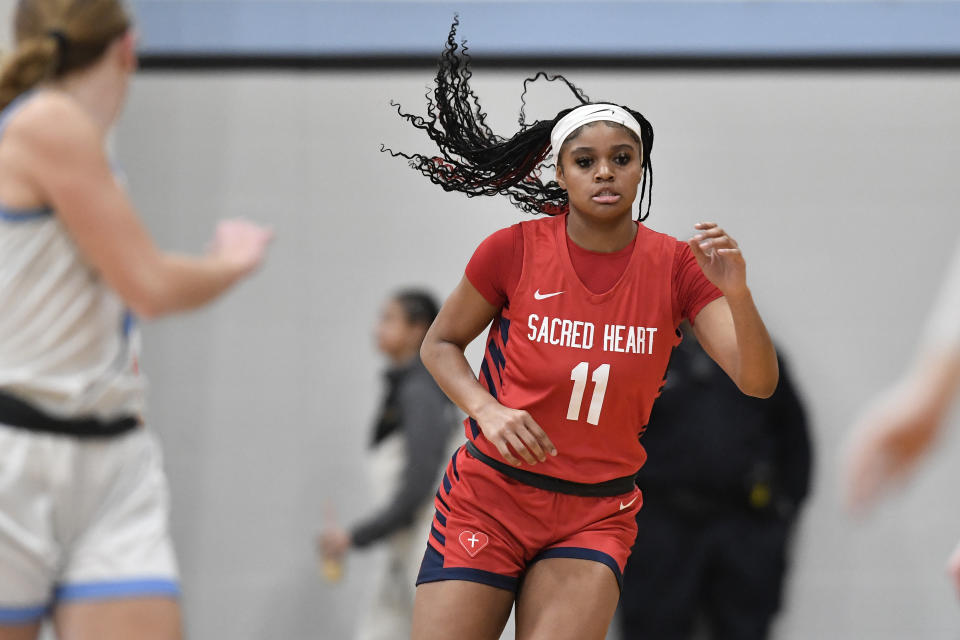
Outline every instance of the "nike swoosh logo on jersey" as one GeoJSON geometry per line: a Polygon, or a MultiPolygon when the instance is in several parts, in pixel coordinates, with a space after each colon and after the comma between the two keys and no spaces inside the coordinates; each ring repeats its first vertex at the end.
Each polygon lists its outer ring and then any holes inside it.
{"type": "Polygon", "coordinates": [[[635,496],[631,501],[626,504],[624,504],[621,500],[619,510],[623,510],[629,507],[636,501],[638,496],[635,496]]]}
{"type": "Polygon", "coordinates": [[[561,291],[547,294],[540,294],[539,289],[535,292],[534,296],[536,300],[541,300],[556,296],[565,292],[561,291]]]}

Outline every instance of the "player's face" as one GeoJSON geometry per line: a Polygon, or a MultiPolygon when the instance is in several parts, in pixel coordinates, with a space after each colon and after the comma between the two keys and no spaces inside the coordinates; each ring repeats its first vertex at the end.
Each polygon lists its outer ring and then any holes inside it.
{"type": "Polygon", "coordinates": [[[575,138],[568,138],[561,150],[557,173],[558,184],[568,192],[571,214],[579,214],[596,220],[611,221],[629,215],[642,177],[642,158],[639,144],[625,128],[605,122],[598,122],[585,126],[575,138]]]}
{"type": "Polygon", "coordinates": [[[410,322],[401,304],[392,299],[383,307],[376,331],[377,348],[385,355],[394,360],[404,360],[414,355],[419,348],[424,333],[423,326],[410,322]]]}

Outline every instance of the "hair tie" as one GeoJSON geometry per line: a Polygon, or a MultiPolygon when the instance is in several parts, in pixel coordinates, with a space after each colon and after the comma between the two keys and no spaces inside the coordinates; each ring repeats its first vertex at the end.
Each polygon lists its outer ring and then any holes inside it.
{"type": "Polygon", "coordinates": [[[47,36],[53,38],[56,42],[58,52],[62,58],[68,45],[68,39],[66,35],[62,30],[56,29],[51,29],[47,31],[47,36]]]}

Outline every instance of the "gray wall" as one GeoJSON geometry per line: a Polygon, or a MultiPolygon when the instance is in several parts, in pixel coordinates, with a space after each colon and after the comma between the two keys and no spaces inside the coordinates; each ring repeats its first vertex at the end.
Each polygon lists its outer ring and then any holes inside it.
{"type": "MultiPolygon", "coordinates": [[[[393,97],[418,110],[430,71],[333,73],[143,74],[136,80],[117,146],[142,214],[163,247],[200,250],[218,218],[242,215],[275,225],[278,237],[268,264],[253,280],[207,310],[148,326],[145,365],[152,381],[151,420],[164,441],[174,500],[174,530],[182,563],[188,624],[192,638],[347,638],[367,587],[373,556],[352,556],[344,584],[324,585],[316,571],[311,541],[329,499],[347,523],[365,512],[367,491],[360,461],[381,383],[370,333],[378,306],[391,289],[421,282],[443,295],[455,285],[473,248],[486,235],[521,218],[505,201],[446,194],[409,170],[403,162],[377,152],[381,141],[405,150],[431,149],[424,139],[400,121],[386,102],[393,97]]],[[[960,145],[960,75],[945,73],[605,73],[578,71],[570,74],[591,96],[630,104],[642,110],[656,126],[654,210],[648,225],[685,238],[698,219],[718,219],[745,248],[750,283],[768,324],[790,356],[814,423],[817,460],[814,494],[796,543],[795,569],[778,638],[954,638],[960,629],[955,598],[942,572],[945,557],[960,534],[960,511],[948,490],[960,481],[958,438],[950,437],[912,483],[864,522],[853,521],[839,507],[837,461],[842,440],[859,407],[902,370],[958,234],[954,206],[960,197],[954,152],[960,145]]],[[[513,132],[523,72],[481,72],[475,81],[496,130],[513,132]]],[[[534,115],[554,112],[566,99],[557,87],[534,91],[534,115]]]]}

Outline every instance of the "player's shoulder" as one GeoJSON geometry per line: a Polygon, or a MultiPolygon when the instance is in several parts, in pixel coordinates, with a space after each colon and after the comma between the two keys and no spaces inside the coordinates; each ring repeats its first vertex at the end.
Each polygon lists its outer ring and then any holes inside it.
{"type": "Polygon", "coordinates": [[[529,229],[540,228],[555,227],[556,225],[565,223],[565,216],[561,215],[548,215],[544,214],[535,216],[524,220],[511,226],[510,228],[516,227],[522,230],[525,228],[529,229]]]}
{"type": "Polygon", "coordinates": [[[658,247],[665,252],[671,253],[678,258],[683,255],[684,248],[689,252],[689,248],[686,243],[669,234],[654,230],[642,223],[638,223],[638,228],[637,241],[648,247],[658,247]]]}
{"type": "Polygon", "coordinates": [[[510,239],[517,237],[522,237],[523,233],[523,225],[526,222],[518,222],[509,226],[501,228],[490,234],[487,238],[510,239]]]}
{"type": "Polygon", "coordinates": [[[499,254],[512,251],[517,241],[522,242],[522,231],[518,223],[507,227],[499,229],[486,236],[480,243],[477,250],[482,253],[486,254],[491,253],[499,254]]]}
{"type": "Polygon", "coordinates": [[[654,230],[643,223],[639,221],[638,226],[638,238],[648,241],[661,242],[672,246],[678,243],[683,243],[679,240],[676,237],[666,233],[654,230]]]}
{"type": "Polygon", "coordinates": [[[96,145],[98,138],[97,128],[92,118],[73,98],[59,91],[47,89],[38,91],[27,99],[10,117],[4,132],[4,137],[31,146],[39,151],[50,150],[59,150],[76,145],[96,145]]]}
{"type": "Polygon", "coordinates": [[[557,227],[563,228],[565,225],[566,216],[562,215],[539,215],[532,218],[524,220],[509,228],[515,229],[515,238],[522,243],[525,237],[534,241],[557,238],[557,227]]]}

